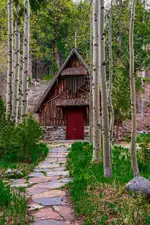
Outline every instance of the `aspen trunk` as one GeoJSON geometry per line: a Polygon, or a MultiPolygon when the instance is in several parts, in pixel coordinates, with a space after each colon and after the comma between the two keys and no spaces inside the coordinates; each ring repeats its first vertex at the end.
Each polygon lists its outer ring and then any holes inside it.
{"type": "Polygon", "coordinates": [[[22,84],[22,99],[21,110],[21,114],[22,116],[26,116],[28,111],[27,110],[28,98],[27,100],[28,95],[28,91],[29,75],[29,42],[29,0],[24,0],[24,29],[23,46],[23,67],[22,84]]]}
{"type": "Polygon", "coordinates": [[[18,116],[19,98],[19,82],[20,64],[20,30],[19,28],[20,24],[19,19],[19,15],[20,7],[18,2],[18,5],[16,7],[16,12],[15,29],[15,37],[14,60],[14,69],[13,86],[13,93],[12,110],[12,117],[16,124],[18,123],[18,116]]]}
{"type": "Polygon", "coordinates": [[[109,125],[108,106],[107,92],[106,77],[106,70],[105,51],[105,43],[104,24],[104,0],[100,0],[100,6],[101,12],[100,21],[100,33],[101,37],[100,45],[101,53],[100,57],[101,69],[101,74],[100,72],[101,78],[101,92],[102,110],[102,122],[103,140],[103,145],[104,169],[104,176],[106,177],[110,177],[112,174],[112,167],[110,149],[110,136],[109,125]]]}
{"type": "Polygon", "coordinates": [[[100,29],[100,19],[101,13],[100,15],[101,7],[100,9],[101,5],[99,0],[98,2],[98,47],[99,45],[98,52],[98,67],[99,71],[98,78],[99,94],[98,104],[99,118],[99,125],[100,123],[99,130],[99,138],[100,150],[102,150],[102,115],[101,100],[101,80],[100,76],[101,72],[101,63],[100,61],[101,51],[100,44],[101,46],[100,42],[101,42],[100,36],[101,38],[100,29]]]}
{"type": "Polygon", "coordinates": [[[129,39],[130,60],[130,80],[131,98],[131,105],[132,123],[131,140],[131,163],[134,176],[139,176],[139,172],[136,155],[136,92],[135,81],[134,64],[134,26],[135,14],[135,10],[136,0],[132,0],[131,13],[130,22],[129,39]]]}
{"type": "Polygon", "coordinates": [[[6,90],[7,88],[6,99],[6,113],[8,118],[12,117],[11,116],[12,110],[12,87],[13,71],[13,13],[12,4],[12,0],[8,0],[8,64],[7,79],[7,83],[6,90]]]}
{"type": "Polygon", "coordinates": [[[93,110],[92,112],[93,108],[92,93],[92,66],[93,50],[93,34],[92,30],[93,32],[92,19],[92,13],[91,11],[90,22],[90,88],[89,103],[89,118],[90,134],[90,140],[92,143],[93,135],[93,110]]]}
{"type": "Polygon", "coordinates": [[[98,80],[99,72],[99,56],[98,51],[99,53],[98,38],[99,38],[98,35],[99,34],[98,29],[99,28],[98,24],[99,18],[98,20],[99,13],[98,8],[99,10],[98,4],[98,0],[94,0],[93,3],[93,82],[92,86],[93,104],[93,156],[92,161],[95,163],[99,162],[101,160],[100,153],[100,119],[99,100],[99,84],[98,86],[99,78],[98,80]]]}
{"type": "Polygon", "coordinates": [[[109,85],[108,96],[109,110],[110,124],[109,122],[110,126],[109,125],[110,132],[110,152],[112,149],[113,138],[114,132],[114,113],[112,101],[112,91],[113,75],[113,62],[112,45],[112,0],[111,2],[111,7],[109,13],[109,18],[108,25],[109,23],[108,32],[108,37],[109,53],[109,85]]]}

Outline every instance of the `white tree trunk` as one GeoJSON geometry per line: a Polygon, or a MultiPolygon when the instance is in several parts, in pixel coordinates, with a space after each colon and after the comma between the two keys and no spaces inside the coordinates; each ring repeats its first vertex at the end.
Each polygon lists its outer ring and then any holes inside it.
{"type": "Polygon", "coordinates": [[[100,105],[99,96],[99,77],[98,79],[99,73],[99,51],[98,38],[99,40],[98,34],[99,34],[98,30],[99,26],[98,27],[99,18],[98,20],[99,14],[98,8],[99,9],[98,5],[98,0],[93,0],[93,82],[92,86],[93,104],[93,156],[92,161],[95,163],[99,162],[101,160],[100,153],[100,116],[99,103],[100,105]]]}
{"type": "Polygon", "coordinates": [[[109,13],[108,26],[109,24],[108,29],[108,37],[109,53],[109,83],[108,96],[109,110],[110,124],[109,122],[110,126],[109,128],[110,130],[110,152],[112,149],[113,138],[114,132],[114,113],[112,101],[112,91],[113,75],[113,62],[112,45],[112,2],[111,0],[111,5],[109,13]]]}
{"type": "Polygon", "coordinates": [[[107,90],[106,79],[106,70],[105,51],[105,43],[104,24],[104,0],[100,0],[100,7],[101,11],[100,22],[100,33],[101,37],[100,45],[101,53],[100,57],[101,67],[101,87],[102,113],[102,122],[103,140],[103,144],[104,168],[104,176],[107,177],[111,176],[112,174],[112,167],[110,149],[110,136],[109,125],[108,106],[107,90]]]}
{"type": "Polygon", "coordinates": [[[12,117],[11,116],[12,110],[12,88],[13,72],[13,11],[12,0],[8,0],[8,63],[7,80],[7,85],[6,90],[7,88],[6,99],[6,113],[8,118],[12,117]]]}
{"type": "Polygon", "coordinates": [[[16,124],[18,123],[18,116],[19,98],[19,82],[20,64],[20,30],[19,26],[20,26],[19,16],[20,6],[18,2],[18,5],[16,7],[16,12],[15,29],[15,36],[14,59],[14,69],[13,86],[13,93],[12,110],[12,117],[16,124]]]}
{"type": "Polygon", "coordinates": [[[131,13],[130,22],[129,39],[130,60],[130,80],[131,98],[131,105],[132,123],[131,140],[131,163],[134,176],[139,176],[139,172],[136,155],[136,93],[135,80],[134,63],[134,28],[135,12],[136,0],[132,0],[131,13]]]}
{"type": "Polygon", "coordinates": [[[90,81],[90,88],[89,103],[89,118],[90,134],[90,140],[92,143],[93,137],[93,108],[92,93],[92,81],[93,83],[92,79],[93,81],[92,76],[92,71],[93,65],[92,67],[93,63],[92,61],[93,57],[93,31],[92,20],[93,22],[92,17],[92,13],[91,11],[90,20],[90,72],[89,76],[91,77],[89,77],[90,81]]]}
{"type": "Polygon", "coordinates": [[[102,146],[102,115],[101,100],[101,76],[100,78],[101,70],[101,64],[100,60],[101,54],[101,47],[100,49],[101,42],[100,44],[101,40],[100,27],[101,26],[100,22],[100,18],[101,14],[100,15],[101,7],[100,9],[101,5],[99,0],[98,3],[98,47],[99,45],[98,52],[98,67],[99,71],[98,78],[99,94],[98,99],[99,102],[98,103],[99,119],[99,125],[100,123],[99,130],[99,141],[100,149],[101,151],[103,147],[102,146]]]}
{"type": "Polygon", "coordinates": [[[27,110],[28,108],[28,98],[27,100],[28,95],[28,91],[29,75],[29,0],[24,0],[24,28],[23,45],[23,67],[22,84],[22,99],[21,110],[21,114],[22,116],[26,116],[28,112],[27,110]]]}

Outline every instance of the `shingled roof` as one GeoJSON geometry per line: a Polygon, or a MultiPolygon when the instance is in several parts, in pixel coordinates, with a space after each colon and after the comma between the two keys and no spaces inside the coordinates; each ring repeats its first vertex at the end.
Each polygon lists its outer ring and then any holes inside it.
{"type": "Polygon", "coordinates": [[[50,91],[59,77],[65,68],[65,67],[73,55],[75,54],[80,61],[82,62],[85,67],[86,71],[89,72],[89,69],[87,65],[80,54],[78,52],[75,48],[73,48],[67,58],[62,66],[54,78],[48,86],[48,87],[45,92],[41,99],[39,101],[34,110],[35,113],[38,113],[39,109],[43,103],[50,91]]]}

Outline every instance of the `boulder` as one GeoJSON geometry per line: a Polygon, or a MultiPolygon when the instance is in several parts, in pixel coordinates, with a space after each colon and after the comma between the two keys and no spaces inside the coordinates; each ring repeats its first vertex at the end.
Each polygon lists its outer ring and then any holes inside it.
{"type": "Polygon", "coordinates": [[[136,194],[138,193],[143,194],[150,198],[150,181],[143,177],[139,177],[141,176],[133,178],[131,181],[130,180],[126,186],[126,190],[129,192],[135,193],[136,194]]]}

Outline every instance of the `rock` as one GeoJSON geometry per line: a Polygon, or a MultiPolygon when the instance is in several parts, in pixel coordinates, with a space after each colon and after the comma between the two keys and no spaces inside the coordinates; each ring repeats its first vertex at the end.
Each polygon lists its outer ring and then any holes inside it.
{"type": "Polygon", "coordinates": [[[4,173],[3,177],[7,177],[11,178],[18,177],[23,177],[23,173],[19,170],[15,169],[9,169],[4,173]]]}
{"type": "Polygon", "coordinates": [[[130,181],[129,182],[126,186],[126,189],[128,192],[139,193],[143,194],[149,197],[150,197],[150,181],[143,177],[136,177],[134,178],[130,181]]]}

